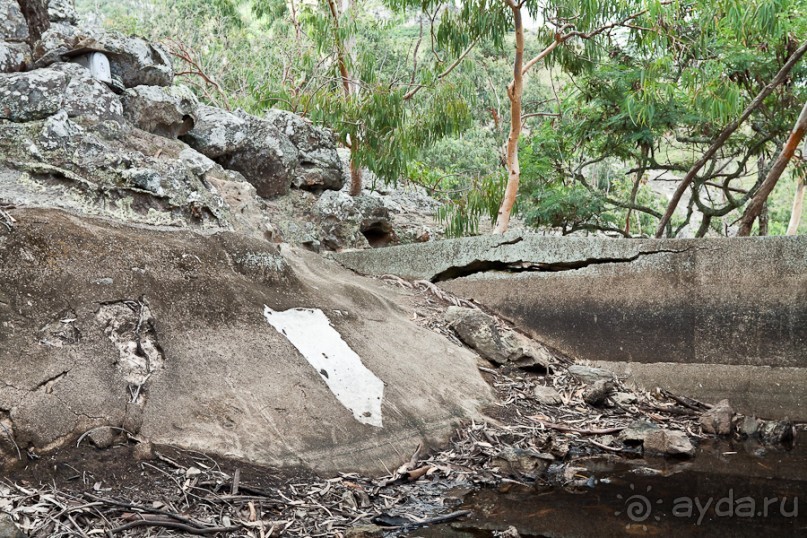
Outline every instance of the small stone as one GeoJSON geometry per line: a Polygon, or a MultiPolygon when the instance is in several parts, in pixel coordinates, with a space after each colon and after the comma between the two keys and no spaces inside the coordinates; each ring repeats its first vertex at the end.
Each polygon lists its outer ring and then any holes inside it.
{"type": "Polygon", "coordinates": [[[343,492],[341,499],[340,507],[352,511],[356,511],[358,507],[358,504],[354,495],[351,491],[347,490],[343,492]]]}
{"type": "Polygon", "coordinates": [[[649,433],[645,438],[643,444],[644,454],[686,456],[693,456],[695,451],[694,447],[686,434],[683,432],[672,430],[659,429],[649,433]]]}
{"type": "Polygon", "coordinates": [[[732,430],[732,422],[735,413],[731,407],[728,400],[724,399],[702,414],[700,422],[703,432],[718,435],[729,435],[732,430]]]}
{"type": "Polygon", "coordinates": [[[566,484],[581,480],[582,479],[587,479],[587,469],[583,467],[573,466],[566,466],[563,470],[562,477],[563,483],[566,484]]]}
{"type": "Polygon", "coordinates": [[[90,442],[96,447],[100,449],[105,449],[111,447],[118,435],[117,431],[111,427],[99,427],[91,431],[88,435],[90,442]]]}
{"type": "Polygon", "coordinates": [[[11,518],[8,514],[0,513],[0,537],[5,538],[25,538],[25,534],[16,526],[11,518]]]}
{"type": "Polygon", "coordinates": [[[461,341],[478,352],[482,357],[497,365],[512,364],[520,368],[538,369],[548,371],[552,356],[545,350],[524,336],[509,330],[502,330],[498,325],[493,317],[477,309],[452,306],[446,310],[444,317],[459,337],[461,341]]]}
{"type": "Polygon", "coordinates": [[[739,424],[739,432],[749,437],[753,437],[758,433],[760,422],[756,417],[750,416],[745,416],[739,424]]]}
{"type": "Polygon", "coordinates": [[[539,404],[550,405],[558,405],[562,403],[562,400],[560,395],[554,388],[546,386],[539,385],[534,388],[533,393],[534,398],[539,404]]]}
{"type": "Polygon", "coordinates": [[[642,444],[648,435],[661,429],[658,426],[650,422],[643,420],[639,420],[632,423],[620,433],[619,438],[624,442],[630,444],[642,444]]]}
{"type": "Polygon", "coordinates": [[[540,474],[548,467],[549,463],[555,459],[551,454],[545,454],[532,451],[507,447],[500,452],[492,461],[493,465],[502,471],[507,472],[516,477],[525,476],[529,478],[534,478],[540,474]]]}
{"type": "Polygon", "coordinates": [[[606,399],[613,390],[613,382],[601,379],[595,382],[583,393],[583,398],[586,403],[593,406],[600,406],[606,399]]]}
{"type": "Polygon", "coordinates": [[[153,444],[149,441],[143,441],[136,445],[133,449],[132,454],[135,461],[142,461],[153,460],[155,457],[154,448],[153,444]]]}
{"type": "Polygon", "coordinates": [[[759,427],[758,436],[763,443],[770,444],[785,444],[790,443],[794,440],[795,432],[792,422],[790,422],[787,418],[781,421],[763,421],[759,427]]]}
{"type": "Polygon", "coordinates": [[[612,400],[618,405],[623,406],[632,404],[636,402],[637,398],[634,394],[626,392],[617,392],[611,395],[612,400]]]}
{"type": "Polygon", "coordinates": [[[573,365],[568,368],[568,373],[580,381],[587,383],[595,383],[596,381],[603,380],[610,381],[616,378],[614,373],[606,369],[579,365],[573,365]]]}
{"type": "Polygon", "coordinates": [[[383,530],[381,527],[374,525],[358,525],[347,529],[345,533],[345,538],[381,538],[383,535],[383,530]]]}

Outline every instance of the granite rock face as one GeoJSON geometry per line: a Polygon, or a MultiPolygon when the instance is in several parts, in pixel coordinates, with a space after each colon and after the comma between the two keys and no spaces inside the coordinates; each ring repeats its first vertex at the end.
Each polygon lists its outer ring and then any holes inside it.
{"type": "Polygon", "coordinates": [[[30,47],[28,43],[30,36],[29,30],[25,19],[16,0],[0,0],[0,73],[6,73],[22,71],[29,65],[32,59],[30,47]]]}
{"type": "Polygon", "coordinates": [[[196,97],[188,88],[181,86],[162,87],[158,86],[139,86],[126,90],[122,97],[123,108],[126,119],[135,126],[146,131],[169,138],[175,138],[185,134],[192,129],[195,123],[196,111],[199,105],[196,97]]]}
{"type": "Polygon", "coordinates": [[[299,153],[299,163],[295,174],[292,180],[292,185],[297,188],[315,191],[326,189],[340,190],[345,182],[342,172],[342,163],[335,147],[332,133],[325,129],[315,126],[292,113],[277,109],[272,109],[266,113],[265,119],[276,127],[282,133],[287,136],[297,149],[299,153]]]}

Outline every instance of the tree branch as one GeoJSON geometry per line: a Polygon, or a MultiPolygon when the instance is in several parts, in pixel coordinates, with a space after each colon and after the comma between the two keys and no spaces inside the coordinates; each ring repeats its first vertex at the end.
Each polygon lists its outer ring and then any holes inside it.
{"type": "MultiPolygon", "coordinates": [[[[436,77],[436,81],[440,81],[451,73],[465,58],[479,41],[479,38],[475,38],[471,43],[450,66],[436,77]]],[[[421,89],[426,86],[422,84],[418,84],[403,96],[403,100],[409,100],[421,89]]]]}
{"type": "Polygon", "coordinates": [[[718,137],[704,154],[692,167],[686,175],[674,193],[665,213],[659,223],[655,236],[657,238],[662,237],[667,224],[671,218],[683,194],[690,185],[698,172],[740,126],[762,103],[773,91],[777,87],[783,83],[792,69],[801,58],[807,50],[807,40],[800,48],[796,50],[770,83],[762,90],[743,112],[739,119],[726,126],[718,137]]]}

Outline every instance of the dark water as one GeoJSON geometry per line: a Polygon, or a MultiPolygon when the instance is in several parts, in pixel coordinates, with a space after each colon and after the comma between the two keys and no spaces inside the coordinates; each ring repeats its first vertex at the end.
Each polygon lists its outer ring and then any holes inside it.
{"type": "Polygon", "coordinates": [[[702,445],[696,457],[688,461],[638,459],[626,460],[605,457],[574,463],[586,469],[578,473],[580,485],[571,487],[532,487],[508,484],[497,490],[481,490],[466,496],[461,508],[474,510],[473,516],[467,520],[413,532],[411,536],[433,536],[460,537],[493,536],[495,532],[514,526],[522,536],[581,537],[640,536],[766,537],[807,536],[807,449],[802,445],[790,450],[765,448],[753,443],[725,443],[716,445],[702,445]]]}

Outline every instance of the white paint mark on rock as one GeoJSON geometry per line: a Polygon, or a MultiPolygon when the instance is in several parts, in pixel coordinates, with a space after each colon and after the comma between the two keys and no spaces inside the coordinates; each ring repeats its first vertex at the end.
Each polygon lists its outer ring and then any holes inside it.
{"type": "Polygon", "coordinates": [[[348,345],[334,328],[322,310],[297,308],[281,312],[275,311],[265,305],[264,314],[269,324],[290,341],[320,375],[328,387],[345,407],[352,412],[356,421],[378,427],[382,427],[382,417],[381,406],[383,398],[384,383],[363,364],[360,357],[348,345]]]}

